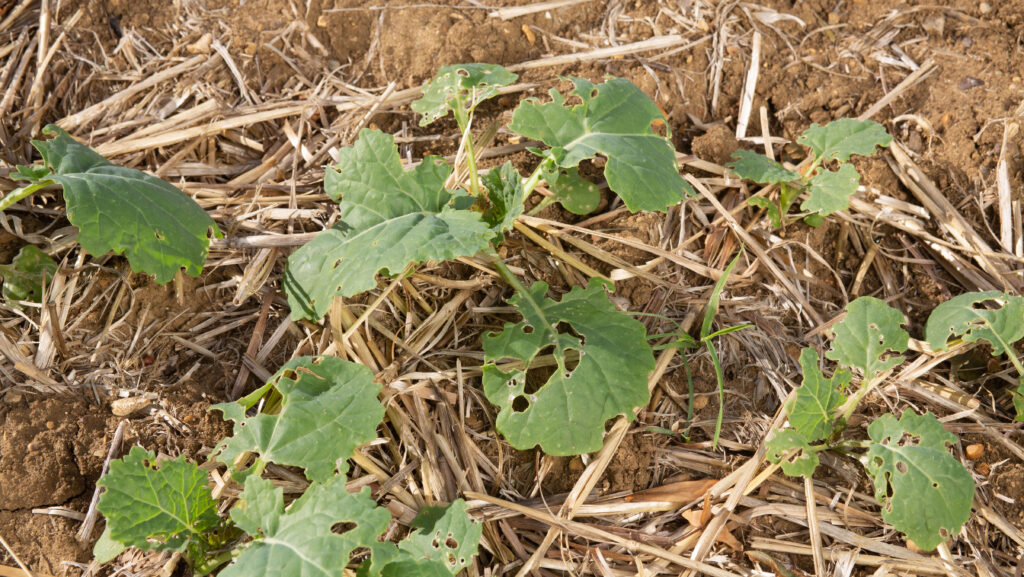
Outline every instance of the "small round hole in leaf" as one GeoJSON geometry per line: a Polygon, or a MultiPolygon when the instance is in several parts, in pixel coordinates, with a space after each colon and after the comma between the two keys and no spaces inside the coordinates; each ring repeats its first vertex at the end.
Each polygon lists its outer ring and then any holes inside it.
{"type": "Polygon", "coordinates": [[[512,404],[512,408],[514,412],[521,413],[525,411],[529,408],[530,404],[528,400],[525,396],[521,395],[514,399],[512,404]]]}

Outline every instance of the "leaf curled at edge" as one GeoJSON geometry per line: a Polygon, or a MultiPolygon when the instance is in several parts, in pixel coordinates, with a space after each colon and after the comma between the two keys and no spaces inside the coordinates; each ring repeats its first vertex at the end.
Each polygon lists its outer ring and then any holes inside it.
{"type": "Polygon", "coordinates": [[[852,154],[869,156],[874,155],[878,146],[887,147],[893,139],[879,123],[869,120],[859,120],[851,118],[843,118],[823,125],[813,124],[796,140],[799,144],[810,147],[818,158],[847,161],[852,154]]]}
{"type": "Polygon", "coordinates": [[[815,349],[808,347],[802,350],[799,360],[803,373],[803,383],[796,391],[796,396],[787,406],[788,417],[791,425],[808,443],[826,438],[832,433],[834,426],[834,411],[847,400],[842,391],[850,383],[852,375],[849,371],[840,369],[830,378],[825,378],[818,366],[819,357],[815,349]]]}
{"type": "Polygon", "coordinates": [[[856,169],[851,164],[841,164],[837,171],[821,170],[810,179],[807,190],[809,196],[801,203],[801,209],[805,211],[815,211],[822,216],[826,216],[838,211],[849,209],[849,199],[856,193],[859,186],[860,175],[856,169]]]}
{"type": "Polygon", "coordinates": [[[744,149],[740,149],[731,155],[734,160],[727,163],[726,167],[733,171],[740,178],[763,184],[769,184],[785,182],[799,181],[801,178],[799,173],[787,169],[780,163],[772,160],[761,154],[744,149]]]}
{"type": "Polygon", "coordinates": [[[222,235],[211,217],[186,194],[164,181],[141,171],[113,164],[90,148],[77,142],[65,131],[54,124],[44,127],[44,133],[57,135],[48,141],[32,141],[51,173],[19,169],[19,176],[32,180],[49,179],[63,187],[69,222],[80,229],[78,241],[86,252],[97,256],[112,252],[125,255],[134,271],[152,274],[159,285],[168,282],[182,269],[191,276],[199,276],[208,254],[211,232],[218,237],[222,235]]]}
{"type": "Polygon", "coordinates": [[[652,125],[657,122],[665,123],[665,118],[653,101],[630,81],[610,76],[604,84],[596,85],[584,79],[570,77],[575,86],[572,93],[582,101],[578,105],[566,106],[566,98],[555,90],[551,91],[552,102],[542,104],[536,99],[525,99],[514,112],[510,129],[525,137],[541,140],[552,149],[542,154],[553,159],[563,168],[577,167],[580,161],[600,155],[607,159],[604,173],[610,189],[621,197],[630,211],[662,211],[694,194],[689,184],[680,176],[671,140],[653,132],[652,125]]]}
{"type": "Polygon", "coordinates": [[[908,409],[898,421],[892,414],[886,414],[869,425],[868,432],[872,442],[864,459],[866,469],[873,478],[876,498],[882,505],[882,517],[924,550],[931,550],[960,530],[970,517],[975,487],[971,474],[951,455],[947,446],[957,441],[930,412],[921,416],[908,409]]]}
{"type": "Polygon", "coordinates": [[[300,357],[288,362],[268,381],[282,396],[281,412],[275,415],[261,413],[251,417],[246,416],[246,406],[238,402],[223,403],[211,407],[222,412],[227,420],[234,421],[234,435],[221,441],[215,450],[216,459],[231,466],[238,456],[246,452],[258,453],[261,459],[283,465],[303,467],[309,480],[323,481],[333,476],[336,468],[342,476],[347,470],[347,461],[357,446],[377,437],[376,429],[385,411],[377,398],[381,387],[373,382],[373,374],[367,367],[331,356],[317,357],[300,357]]]}
{"type": "Polygon", "coordinates": [[[412,111],[421,114],[420,126],[425,126],[447,115],[455,104],[455,100],[460,98],[464,100],[467,112],[471,111],[481,102],[497,95],[500,87],[509,85],[517,80],[518,75],[497,64],[470,63],[442,66],[434,77],[424,88],[422,97],[411,104],[412,111]]]}
{"type": "Polygon", "coordinates": [[[434,157],[428,157],[413,170],[404,171],[393,136],[377,130],[363,129],[355,145],[339,150],[339,163],[325,173],[325,192],[339,203],[340,221],[289,256],[282,283],[290,305],[292,318],[318,320],[327,313],[334,296],[351,296],[374,288],[378,271],[397,275],[409,264],[433,260],[440,261],[473,254],[488,247],[494,233],[478,212],[457,209],[450,205],[457,194],[445,189],[444,182],[453,169],[434,157]]]}
{"type": "Polygon", "coordinates": [[[826,353],[826,357],[848,367],[856,367],[862,371],[865,380],[869,381],[880,373],[893,368],[900,364],[905,358],[895,355],[883,358],[889,351],[900,353],[906,351],[909,343],[909,335],[901,326],[905,321],[903,314],[875,297],[861,297],[848,304],[846,311],[846,317],[835,326],[832,348],[826,353]]]}
{"type": "Polygon", "coordinates": [[[0,265],[0,276],[3,280],[2,293],[3,299],[13,306],[18,306],[12,301],[20,301],[41,302],[43,281],[48,285],[58,268],[56,262],[48,255],[34,245],[27,245],[22,248],[9,265],[0,265]]]}
{"type": "Polygon", "coordinates": [[[773,463],[781,464],[784,473],[790,476],[796,476],[811,477],[820,463],[817,453],[800,433],[791,428],[776,431],[772,438],[766,442],[766,457],[773,463]]]}
{"type": "Polygon", "coordinates": [[[499,235],[513,228],[514,222],[523,212],[525,198],[521,175],[510,162],[506,162],[500,169],[496,168],[489,171],[484,178],[484,183],[487,189],[487,197],[489,205],[483,216],[484,221],[499,235]]]}
{"type": "Polygon", "coordinates": [[[933,309],[926,323],[925,336],[931,350],[940,351],[947,349],[949,337],[959,337],[968,342],[986,341],[991,345],[993,356],[999,356],[1011,350],[1011,346],[1024,337],[1024,298],[997,291],[987,291],[962,294],[942,303],[933,309]],[[993,308],[987,308],[987,304],[997,305],[993,308]]]}
{"type": "Polygon", "coordinates": [[[633,409],[649,401],[647,378],[655,363],[642,323],[616,309],[604,292],[603,281],[592,278],[586,289],[575,287],[558,302],[546,298],[547,284],[540,281],[508,300],[524,316],[520,323],[506,323],[500,333],[484,335],[485,364],[483,370],[483,388],[488,399],[500,408],[495,427],[517,448],[528,449],[538,445],[548,454],[558,456],[582,454],[600,449],[606,421],[618,415],[635,418],[633,409]],[[528,366],[549,345],[556,362],[555,370],[539,389],[527,381],[527,370],[515,369],[505,372],[496,364],[504,358],[520,360],[528,366]],[[570,367],[570,350],[579,354],[578,366],[570,367]]]}
{"type": "Polygon", "coordinates": [[[216,502],[207,486],[209,480],[207,474],[186,460],[184,456],[157,464],[155,455],[136,445],[123,459],[111,461],[108,473],[96,483],[106,489],[99,500],[98,509],[106,517],[110,540],[144,550],[171,551],[183,551],[199,546],[207,532],[214,530],[220,525],[216,502]]]}

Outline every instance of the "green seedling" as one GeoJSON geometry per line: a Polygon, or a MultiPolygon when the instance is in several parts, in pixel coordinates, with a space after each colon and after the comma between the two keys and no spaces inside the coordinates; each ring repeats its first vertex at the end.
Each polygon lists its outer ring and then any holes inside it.
{"type": "Polygon", "coordinates": [[[821,372],[819,355],[812,347],[804,348],[799,357],[804,381],[785,407],[790,427],[774,432],[766,444],[768,459],[779,464],[787,475],[811,477],[820,462],[819,453],[828,449],[857,456],[874,483],[876,499],[882,504],[882,517],[925,550],[931,550],[959,531],[970,515],[974,492],[974,482],[970,473],[949,453],[949,445],[957,441],[930,412],[920,415],[908,410],[898,419],[889,413],[877,418],[868,428],[869,439],[864,441],[842,438],[846,423],[867,393],[903,362],[910,337],[902,327],[904,315],[878,299],[862,297],[849,304],[845,318],[835,326],[833,345],[825,356],[839,365],[830,378],[821,372]],[[860,385],[849,391],[855,372],[860,378],[860,385]]]}
{"type": "Polygon", "coordinates": [[[22,248],[9,265],[0,265],[0,276],[3,280],[2,293],[3,299],[14,307],[17,301],[23,301],[39,303],[43,296],[43,286],[52,279],[57,270],[57,264],[49,255],[33,245],[27,245],[22,248]]]}
{"type": "Polygon", "coordinates": [[[812,154],[811,164],[801,172],[790,170],[781,164],[762,155],[746,150],[739,150],[733,156],[734,160],[725,165],[741,178],[765,185],[779,185],[777,203],[763,197],[750,198],[747,203],[766,210],[774,228],[780,228],[786,224],[790,208],[799,197],[806,194],[806,198],[801,204],[800,209],[809,213],[804,220],[809,224],[818,226],[826,216],[849,207],[849,199],[856,192],[860,182],[860,173],[848,162],[852,154],[867,156],[875,155],[878,146],[887,147],[893,138],[876,122],[844,118],[821,126],[814,124],[801,134],[797,142],[809,148],[812,154]],[[835,170],[826,169],[826,163],[838,164],[835,170]]]}
{"type": "Polygon", "coordinates": [[[28,181],[28,185],[10,193],[0,200],[0,212],[41,189],[55,184],[62,187],[69,221],[79,229],[78,242],[89,254],[102,255],[111,252],[125,254],[133,271],[153,274],[158,284],[165,284],[182,270],[192,276],[198,276],[207,257],[211,235],[221,236],[217,226],[202,208],[180,190],[160,179],[134,169],[114,165],[90,148],[77,142],[55,124],[44,127],[44,133],[56,135],[51,140],[31,142],[42,156],[43,165],[18,166],[10,178],[28,181]]]}

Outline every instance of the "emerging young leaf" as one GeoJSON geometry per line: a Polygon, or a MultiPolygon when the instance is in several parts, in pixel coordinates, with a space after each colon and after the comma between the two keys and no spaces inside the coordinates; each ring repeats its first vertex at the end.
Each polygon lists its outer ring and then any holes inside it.
{"type": "Polygon", "coordinates": [[[763,184],[798,181],[801,177],[799,173],[787,169],[780,163],[772,160],[761,154],[744,149],[740,149],[731,155],[735,160],[729,162],[725,166],[730,169],[740,178],[763,184]]]}
{"type": "Polygon", "coordinates": [[[484,178],[489,206],[483,217],[485,222],[499,235],[511,229],[515,220],[522,214],[525,200],[521,176],[511,162],[507,162],[499,169],[491,169],[484,178]]]}
{"type": "Polygon", "coordinates": [[[17,306],[14,301],[42,302],[42,285],[45,279],[47,285],[57,271],[57,264],[51,257],[34,245],[27,245],[22,248],[9,265],[0,265],[0,276],[3,280],[2,293],[3,299],[13,306],[17,306]]]}
{"type": "Polygon", "coordinates": [[[525,137],[541,140],[553,149],[546,152],[562,168],[576,167],[580,161],[601,155],[607,158],[604,174],[611,190],[620,196],[631,211],[662,211],[684,199],[687,192],[693,194],[692,189],[679,174],[674,149],[669,139],[654,133],[652,123],[666,121],[661,111],[641,90],[626,79],[610,78],[603,84],[595,85],[585,79],[571,78],[576,87],[572,94],[580,98],[581,104],[566,106],[566,99],[555,90],[551,90],[552,102],[544,104],[535,99],[524,100],[514,113],[510,129],[525,137]]]}
{"type": "Polygon", "coordinates": [[[874,121],[843,118],[821,126],[815,123],[798,137],[798,143],[810,147],[818,158],[846,161],[854,154],[869,156],[875,154],[877,146],[887,147],[893,140],[883,126],[874,121]]]}
{"type": "Polygon", "coordinates": [[[790,424],[808,443],[827,438],[834,429],[834,411],[847,399],[841,391],[850,383],[851,375],[849,371],[842,369],[838,370],[831,379],[825,378],[818,366],[818,354],[812,347],[802,349],[799,361],[803,372],[803,383],[796,391],[796,396],[787,408],[790,424]]]}
{"type": "MultiPolygon", "coordinates": [[[[455,575],[470,565],[477,552],[483,528],[479,522],[468,515],[466,503],[460,498],[447,507],[428,507],[422,510],[413,521],[411,527],[416,530],[398,544],[400,550],[415,560],[431,560],[447,568],[451,575],[455,575]]],[[[388,574],[388,568],[384,568],[384,575],[388,574]]]]}
{"type": "Polygon", "coordinates": [[[991,346],[993,355],[997,356],[1009,351],[1013,355],[1012,345],[1024,337],[1024,298],[995,291],[962,294],[940,304],[931,312],[926,324],[925,335],[930,347],[937,352],[947,349],[949,336],[960,337],[967,342],[987,341],[991,346]]]}
{"type": "Polygon", "coordinates": [[[781,212],[778,205],[769,199],[761,197],[752,197],[747,199],[748,204],[760,208],[765,209],[770,220],[774,228],[779,228],[783,225],[781,212]]]}
{"type": "Polygon", "coordinates": [[[343,577],[352,552],[358,548],[366,548],[373,554],[382,549],[395,547],[392,543],[378,541],[378,537],[386,530],[391,518],[387,510],[377,506],[370,496],[370,489],[366,487],[359,493],[350,493],[345,489],[346,477],[339,475],[324,483],[314,483],[285,510],[282,489],[273,487],[271,481],[254,476],[247,477],[240,500],[231,511],[231,518],[239,528],[254,537],[254,541],[242,551],[235,561],[220,573],[220,577],[343,577]],[[332,526],[345,528],[340,534],[332,532],[332,526]]]}
{"type": "Polygon", "coordinates": [[[872,423],[868,429],[872,442],[865,458],[866,469],[873,478],[876,498],[882,505],[882,515],[885,520],[904,533],[922,549],[931,550],[959,531],[970,515],[974,492],[974,482],[970,473],[949,452],[947,445],[955,442],[955,437],[944,429],[941,423],[930,413],[920,415],[907,410],[898,421],[892,414],[886,414],[872,423]]]}
{"type": "Polygon", "coordinates": [[[548,188],[555,196],[555,200],[571,213],[579,215],[587,215],[596,210],[600,202],[601,196],[598,187],[579,175],[578,168],[572,167],[567,169],[558,168],[545,174],[548,188]]]}
{"type": "Polygon", "coordinates": [[[784,473],[790,476],[796,476],[811,477],[819,464],[820,460],[816,451],[812,448],[807,439],[794,429],[789,428],[777,431],[772,438],[766,442],[766,457],[773,463],[780,463],[784,473]]]}
{"type": "Polygon", "coordinates": [[[167,182],[140,171],[112,164],[90,148],[77,142],[62,129],[54,125],[48,125],[43,132],[57,136],[49,141],[32,141],[50,172],[23,170],[13,176],[41,182],[51,181],[63,186],[68,220],[81,230],[77,239],[86,252],[99,256],[111,251],[125,254],[133,270],[154,275],[157,283],[168,283],[182,267],[191,276],[198,276],[207,257],[211,233],[221,236],[215,222],[192,199],[167,182]]]}
{"type": "Polygon", "coordinates": [[[495,427],[517,448],[526,450],[538,444],[547,454],[560,456],[581,454],[600,450],[606,420],[621,414],[631,421],[635,416],[632,409],[648,402],[647,376],[654,367],[654,359],[642,324],[616,309],[606,296],[600,279],[592,279],[586,290],[576,286],[558,302],[546,299],[547,283],[539,282],[508,300],[525,318],[519,324],[505,323],[501,333],[484,335],[485,364],[483,368],[483,388],[489,400],[500,408],[495,427]],[[526,368],[511,368],[506,372],[496,364],[504,358],[516,360],[528,366],[549,346],[556,364],[550,376],[528,375],[526,368]]]}
{"type": "Polygon", "coordinates": [[[106,517],[110,540],[141,549],[166,550],[194,553],[206,540],[205,534],[221,525],[216,503],[207,487],[208,475],[182,457],[157,464],[155,455],[136,445],[124,459],[111,461],[109,471],[96,484],[105,488],[97,507],[106,517]]]}
{"type": "Polygon", "coordinates": [[[420,126],[425,126],[444,116],[461,103],[464,112],[469,113],[481,102],[497,95],[500,87],[510,85],[519,77],[500,65],[479,63],[442,66],[436,75],[424,89],[422,97],[411,104],[412,111],[421,114],[420,126]]]}
{"type": "Polygon", "coordinates": [[[816,211],[822,216],[826,216],[838,211],[849,208],[849,198],[856,193],[860,180],[860,175],[851,164],[841,164],[836,172],[822,169],[810,179],[808,187],[808,197],[801,205],[801,209],[807,211],[816,211]]]}
{"type": "Polygon", "coordinates": [[[381,387],[374,383],[372,372],[366,367],[331,356],[319,357],[300,357],[285,364],[269,382],[281,395],[281,411],[274,415],[263,413],[246,418],[247,405],[241,402],[218,404],[212,408],[222,411],[226,419],[235,422],[234,435],[222,441],[215,451],[218,460],[231,466],[239,455],[245,452],[257,452],[263,461],[305,468],[309,480],[327,480],[338,470],[342,476],[347,470],[347,460],[357,446],[376,438],[376,429],[385,411],[377,398],[381,387]]]}
{"type": "Polygon", "coordinates": [[[834,328],[835,337],[831,349],[826,353],[826,357],[848,367],[855,367],[861,369],[865,381],[869,381],[880,373],[895,367],[903,361],[903,356],[885,356],[889,350],[898,354],[906,351],[909,343],[909,335],[901,326],[904,322],[904,315],[881,300],[871,297],[861,297],[848,304],[846,317],[834,328]]]}
{"type": "Polygon", "coordinates": [[[282,281],[294,319],[307,318],[317,320],[325,315],[334,296],[350,296],[374,288],[376,273],[382,270],[397,274],[409,264],[471,255],[489,246],[493,232],[478,212],[452,208],[453,193],[445,189],[444,183],[452,169],[435,157],[428,157],[412,171],[404,171],[392,135],[364,128],[354,146],[341,150],[339,163],[325,174],[325,192],[339,203],[340,218],[338,223],[323,232],[290,256],[282,281]]]}

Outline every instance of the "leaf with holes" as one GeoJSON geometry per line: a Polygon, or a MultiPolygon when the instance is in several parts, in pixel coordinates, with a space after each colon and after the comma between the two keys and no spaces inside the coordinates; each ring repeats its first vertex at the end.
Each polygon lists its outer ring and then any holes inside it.
{"type": "Polygon", "coordinates": [[[125,255],[134,271],[152,274],[160,285],[169,281],[182,269],[192,276],[198,276],[207,257],[211,233],[221,236],[215,223],[200,206],[180,190],[160,179],[135,169],[115,165],[88,147],[77,142],[62,129],[54,125],[48,125],[43,132],[57,135],[49,141],[33,141],[33,145],[39,151],[48,170],[20,169],[12,177],[43,183],[54,182],[63,188],[69,222],[80,229],[78,241],[85,251],[98,256],[112,251],[125,255]]]}
{"type": "Polygon", "coordinates": [[[882,504],[882,517],[925,550],[931,550],[951,536],[957,533],[970,516],[974,492],[974,482],[970,473],[950,454],[948,446],[956,440],[931,413],[920,415],[907,410],[898,421],[892,414],[886,414],[869,425],[868,432],[872,441],[865,459],[865,467],[873,479],[876,499],[882,504]]]}
{"type": "Polygon", "coordinates": [[[412,111],[421,114],[420,126],[425,126],[447,115],[449,111],[461,107],[456,113],[468,114],[480,103],[497,95],[501,87],[514,83],[518,76],[500,65],[479,63],[442,66],[434,77],[423,90],[423,96],[411,104],[412,111]]]}
{"type": "Polygon", "coordinates": [[[604,84],[596,85],[581,78],[570,78],[576,87],[572,94],[582,100],[580,104],[566,106],[566,99],[555,90],[551,91],[552,101],[542,105],[536,98],[523,101],[514,113],[510,129],[525,137],[540,140],[552,148],[543,155],[552,158],[563,168],[576,167],[581,161],[600,155],[607,159],[604,171],[610,189],[621,197],[631,211],[662,211],[684,199],[687,193],[693,194],[692,188],[680,176],[671,139],[656,134],[652,128],[655,123],[665,123],[665,118],[653,101],[628,80],[610,77],[604,84]]]}
{"type": "Polygon", "coordinates": [[[409,264],[472,255],[489,246],[493,232],[478,212],[457,209],[450,205],[455,195],[443,186],[452,169],[435,157],[428,157],[412,171],[404,171],[392,136],[376,130],[363,129],[354,146],[340,150],[338,164],[325,174],[325,192],[339,203],[339,222],[323,232],[289,257],[282,283],[292,310],[292,319],[320,319],[325,315],[334,296],[351,296],[375,287],[375,275],[382,270],[396,275],[409,264]]]}
{"type": "Polygon", "coordinates": [[[780,163],[772,160],[761,154],[744,149],[740,149],[731,155],[734,160],[727,163],[726,167],[733,171],[739,178],[763,184],[768,184],[797,181],[801,180],[801,174],[787,169],[780,163]]]}
{"type": "Polygon", "coordinates": [[[848,367],[854,367],[862,370],[865,380],[870,380],[880,373],[892,369],[905,359],[901,356],[886,356],[888,352],[902,353],[908,349],[909,335],[901,326],[904,322],[904,317],[901,312],[888,306],[884,301],[871,297],[860,297],[847,306],[846,316],[834,329],[835,337],[831,349],[826,353],[826,357],[848,367]]]}
{"type": "Polygon", "coordinates": [[[221,525],[216,503],[208,487],[208,475],[182,457],[157,463],[155,455],[136,445],[123,459],[111,461],[108,473],[96,483],[105,489],[98,503],[98,510],[106,516],[108,536],[111,541],[145,550],[188,552],[191,561],[198,560],[207,544],[207,534],[221,525]]]}
{"type": "Polygon", "coordinates": [[[812,149],[817,158],[822,159],[846,161],[854,154],[865,156],[870,156],[876,153],[876,147],[886,147],[891,143],[892,139],[883,126],[874,121],[843,118],[821,126],[816,123],[802,133],[797,142],[812,149]]]}
{"type": "Polygon", "coordinates": [[[560,203],[565,209],[574,214],[585,215],[592,213],[598,207],[601,197],[598,187],[579,175],[578,168],[574,167],[563,169],[557,168],[545,172],[545,178],[549,189],[554,195],[554,200],[560,203]]]}
{"type": "Polygon", "coordinates": [[[453,576],[469,566],[477,552],[480,539],[482,535],[482,525],[468,514],[466,502],[460,499],[445,507],[428,507],[422,510],[413,521],[411,527],[416,530],[399,543],[399,549],[416,560],[426,559],[442,563],[453,576]]]}
{"type": "Polygon", "coordinates": [[[796,396],[787,406],[788,417],[791,425],[807,441],[812,442],[824,439],[832,433],[835,425],[834,411],[847,399],[842,391],[851,381],[850,371],[840,369],[829,379],[824,376],[818,366],[819,356],[812,347],[802,349],[799,361],[803,372],[803,383],[796,391],[796,396]]]}
{"type": "Polygon", "coordinates": [[[487,189],[487,198],[489,205],[483,216],[485,222],[496,232],[500,235],[512,228],[515,221],[523,212],[525,198],[521,175],[509,161],[499,169],[491,169],[484,178],[484,183],[487,189]]]}
{"type": "Polygon", "coordinates": [[[376,505],[367,486],[360,493],[350,493],[345,489],[346,477],[338,475],[323,483],[316,482],[310,485],[303,494],[285,509],[282,489],[274,487],[270,481],[254,476],[246,479],[245,488],[230,514],[237,527],[253,537],[253,542],[243,549],[233,563],[220,573],[220,577],[343,577],[353,551],[363,547],[373,555],[383,549],[395,549],[393,544],[377,540],[389,525],[391,517],[387,510],[376,505]]]}
{"type": "Polygon", "coordinates": [[[347,470],[347,461],[357,446],[376,438],[376,429],[385,411],[377,398],[381,387],[374,383],[372,372],[366,367],[331,356],[318,357],[300,357],[285,364],[269,382],[281,396],[280,414],[261,413],[251,417],[246,416],[247,405],[243,402],[224,403],[212,407],[223,412],[225,419],[235,422],[233,436],[223,440],[215,450],[216,459],[231,466],[240,455],[247,452],[256,452],[263,461],[304,468],[310,480],[327,480],[337,469],[342,476],[347,470]]]}
{"type": "Polygon", "coordinates": [[[526,450],[538,445],[548,454],[561,456],[588,453],[600,449],[606,421],[618,415],[635,418],[633,409],[648,402],[647,376],[654,369],[654,359],[642,324],[616,309],[604,292],[602,280],[592,279],[586,289],[575,287],[558,302],[545,298],[549,285],[540,281],[508,300],[523,315],[523,322],[505,324],[501,333],[484,335],[485,364],[483,368],[483,388],[489,400],[501,408],[495,425],[514,447],[526,450]],[[554,367],[526,369],[497,364],[503,359],[514,360],[528,367],[549,349],[554,361],[554,367]]]}
{"type": "Polygon", "coordinates": [[[2,295],[5,301],[12,306],[19,306],[13,301],[41,302],[43,283],[49,284],[57,270],[57,264],[51,257],[34,245],[27,245],[22,248],[9,265],[0,265],[0,276],[3,280],[2,295]]]}
{"type": "Polygon", "coordinates": [[[947,349],[949,337],[960,337],[966,342],[986,341],[992,346],[992,355],[997,356],[1012,350],[1012,345],[1024,337],[1024,298],[996,291],[965,293],[940,304],[931,312],[926,324],[925,335],[930,347],[937,352],[947,349]]]}
{"type": "Polygon", "coordinates": [[[776,431],[774,435],[766,444],[766,458],[773,463],[780,464],[785,474],[792,476],[798,476],[811,477],[816,469],[820,462],[817,452],[810,444],[807,439],[794,429],[790,428],[776,431]]]}
{"type": "Polygon", "coordinates": [[[807,211],[816,211],[822,216],[826,216],[838,211],[849,209],[849,198],[856,193],[859,185],[860,175],[856,169],[850,164],[840,164],[838,171],[820,170],[808,182],[808,198],[802,202],[801,209],[807,211]]]}

